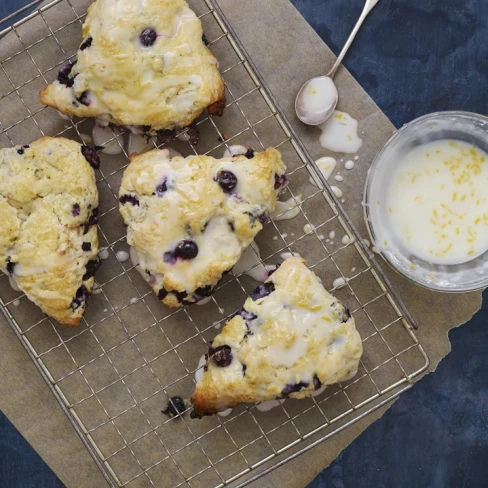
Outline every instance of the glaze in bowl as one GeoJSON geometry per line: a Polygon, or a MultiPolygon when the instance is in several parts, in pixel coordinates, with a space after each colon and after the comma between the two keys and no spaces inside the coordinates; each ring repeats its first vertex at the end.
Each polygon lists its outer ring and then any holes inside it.
{"type": "Polygon", "coordinates": [[[400,242],[389,222],[386,205],[380,203],[386,201],[387,191],[398,164],[409,151],[422,144],[443,139],[454,139],[466,142],[488,152],[488,118],[481,115],[465,112],[450,111],[428,114],[405,125],[394,134],[377,155],[368,173],[364,194],[364,217],[371,240],[377,251],[393,269],[414,283],[435,291],[446,292],[467,292],[488,287],[488,250],[471,260],[457,264],[439,264],[427,261],[416,256],[400,242]]]}

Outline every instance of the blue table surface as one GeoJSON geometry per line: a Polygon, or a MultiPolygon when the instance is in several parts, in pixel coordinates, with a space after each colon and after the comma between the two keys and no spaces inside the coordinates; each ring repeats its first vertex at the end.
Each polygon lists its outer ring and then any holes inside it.
{"type": "MultiPolygon", "coordinates": [[[[373,487],[377,488],[444,487],[488,487],[488,357],[485,348],[488,343],[488,304],[485,299],[482,310],[467,324],[451,332],[452,353],[442,362],[435,373],[427,376],[395,403],[381,419],[373,424],[310,484],[308,488],[373,487]]],[[[432,111],[458,109],[488,114],[488,36],[486,0],[424,0],[416,2],[401,0],[381,0],[367,20],[344,64],[397,127],[419,116],[432,111]]],[[[0,488],[50,488],[63,486],[0,411],[0,488]]],[[[348,35],[363,5],[364,0],[291,0],[327,44],[337,53],[348,35]]],[[[0,0],[0,19],[26,4],[27,0],[0,0]]]]}

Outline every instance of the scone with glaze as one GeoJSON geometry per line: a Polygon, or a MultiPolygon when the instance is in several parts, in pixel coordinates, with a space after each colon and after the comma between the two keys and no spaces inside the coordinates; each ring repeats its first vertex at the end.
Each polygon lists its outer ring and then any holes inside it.
{"type": "Polygon", "coordinates": [[[211,115],[221,115],[225,104],[225,92],[224,83],[219,73],[217,61],[202,40],[202,24],[185,0],[97,0],[90,5],[82,28],[83,40],[78,52],[76,62],[62,67],[56,80],[41,91],[40,97],[43,103],[65,114],[82,117],[98,117],[100,121],[128,127],[137,132],[154,133],[158,131],[187,127],[208,107],[211,115]]]}
{"type": "Polygon", "coordinates": [[[26,146],[0,149],[0,269],[10,277],[27,296],[47,314],[62,323],[72,326],[79,324],[94,283],[94,273],[99,266],[97,229],[98,193],[93,170],[82,152],[82,145],[68,139],[44,137],[26,146]]]}
{"type": "Polygon", "coordinates": [[[286,185],[285,166],[278,151],[271,148],[257,154],[251,150],[245,155],[224,158],[218,160],[208,156],[170,157],[168,150],[154,150],[132,159],[123,176],[119,196],[121,214],[127,226],[127,240],[137,253],[141,273],[166,306],[175,308],[184,304],[196,302],[210,295],[223,274],[230,270],[261,229],[276,205],[278,195],[286,185]]]}
{"type": "Polygon", "coordinates": [[[260,285],[245,302],[244,308],[229,321],[211,344],[202,378],[198,381],[192,400],[194,409],[193,416],[211,415],[242,403],[258,402],[275,399],[292,398],[301,399],[309,396],[321,387],[351,378],[356,374],[362,353],[362,343],[353,318],[343,304],[326,291],[314,273],[305,266],[303,258],[294,257],[286,259],[266,282],[260,285]]]}

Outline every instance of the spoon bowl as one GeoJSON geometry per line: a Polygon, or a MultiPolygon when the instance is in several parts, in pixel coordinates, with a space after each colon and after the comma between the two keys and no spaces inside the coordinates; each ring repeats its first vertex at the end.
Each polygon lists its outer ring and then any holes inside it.
{"type": "Polygon", "coordinates": [[[298,117],[303,123],[314,126],[321,124],[329,118],[335,109],[338,102],[338,92],[335,84],[330,76],[320,76],[312,79],[305,83],[300,90],[296,98],[295,105],[295,109],[298,117]]]}

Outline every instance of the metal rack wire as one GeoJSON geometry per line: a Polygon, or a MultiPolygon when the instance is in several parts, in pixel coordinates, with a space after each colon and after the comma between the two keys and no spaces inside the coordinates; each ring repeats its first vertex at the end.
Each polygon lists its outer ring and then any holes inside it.
{"type": "MultiPolygon", "coordinates": [[[[342,276],[346,285],[333,291],[351,310],[363,340],[364,354],[358,374],[350,381],[329,388],[319,396],[301,401],[288,400],[270,412],[261,412],[254,406],[237,407],[228,417],[217,416],[197,421],[186,417],[170,419],[161,413],[171,395],[191,396],[195,369],[208,343],[256,284],[244,273],[223,278],[209,304],[169,311],[157,299],[131,263],[117,260],[116,252],[128,249],[117,200],[118,185],[129,158],[122,134],[113,132],[112,139],[121,146],[119,156],[103,156],[97,179],[100,196],[99,236],[108,256],[96,277],[98,286],[79,329],[69,329],[44,316],[22,293],[12,290],[5,275],[0,276],[0,306],[8,320],[111,486],[196,487],[243,485],[318,444],[398,396],[428,367],[428,359],[413,330],[415,325],[316,166],[290,126],[218,5],[211,0],[195,0],[188,2],[201,19],[212,50],[218,58],[226,84],[228,104],[223,119],[202,116],[197,123],[202,136],[198,146],[193,146],[182,136],[168,145],[185,155],[203,153],[219,157],[228,146],[239,143],[259,150],[271,145],[280,149],[288,167],[289,193],[299,213],[293,220],[274,220],[265,227],[256,240],[261,250],[255,265],[278,263],[283,252],[297,252],[307,258],[309,265],[326,283],[342,276]],[[349,236],[347,244],[325,242],[330,231],[349,236]]],[[[37,90],[54,79],[60,66],[74,57],[81,38],[80,26],[86,13],[77,0],[54,0],[0,33],[0,92],[0,146],[25,144],[43,135],[70,137],[82,142],[93,123],[83,119],[61,120],[56,113],[38,103],[37,90]]]]}

